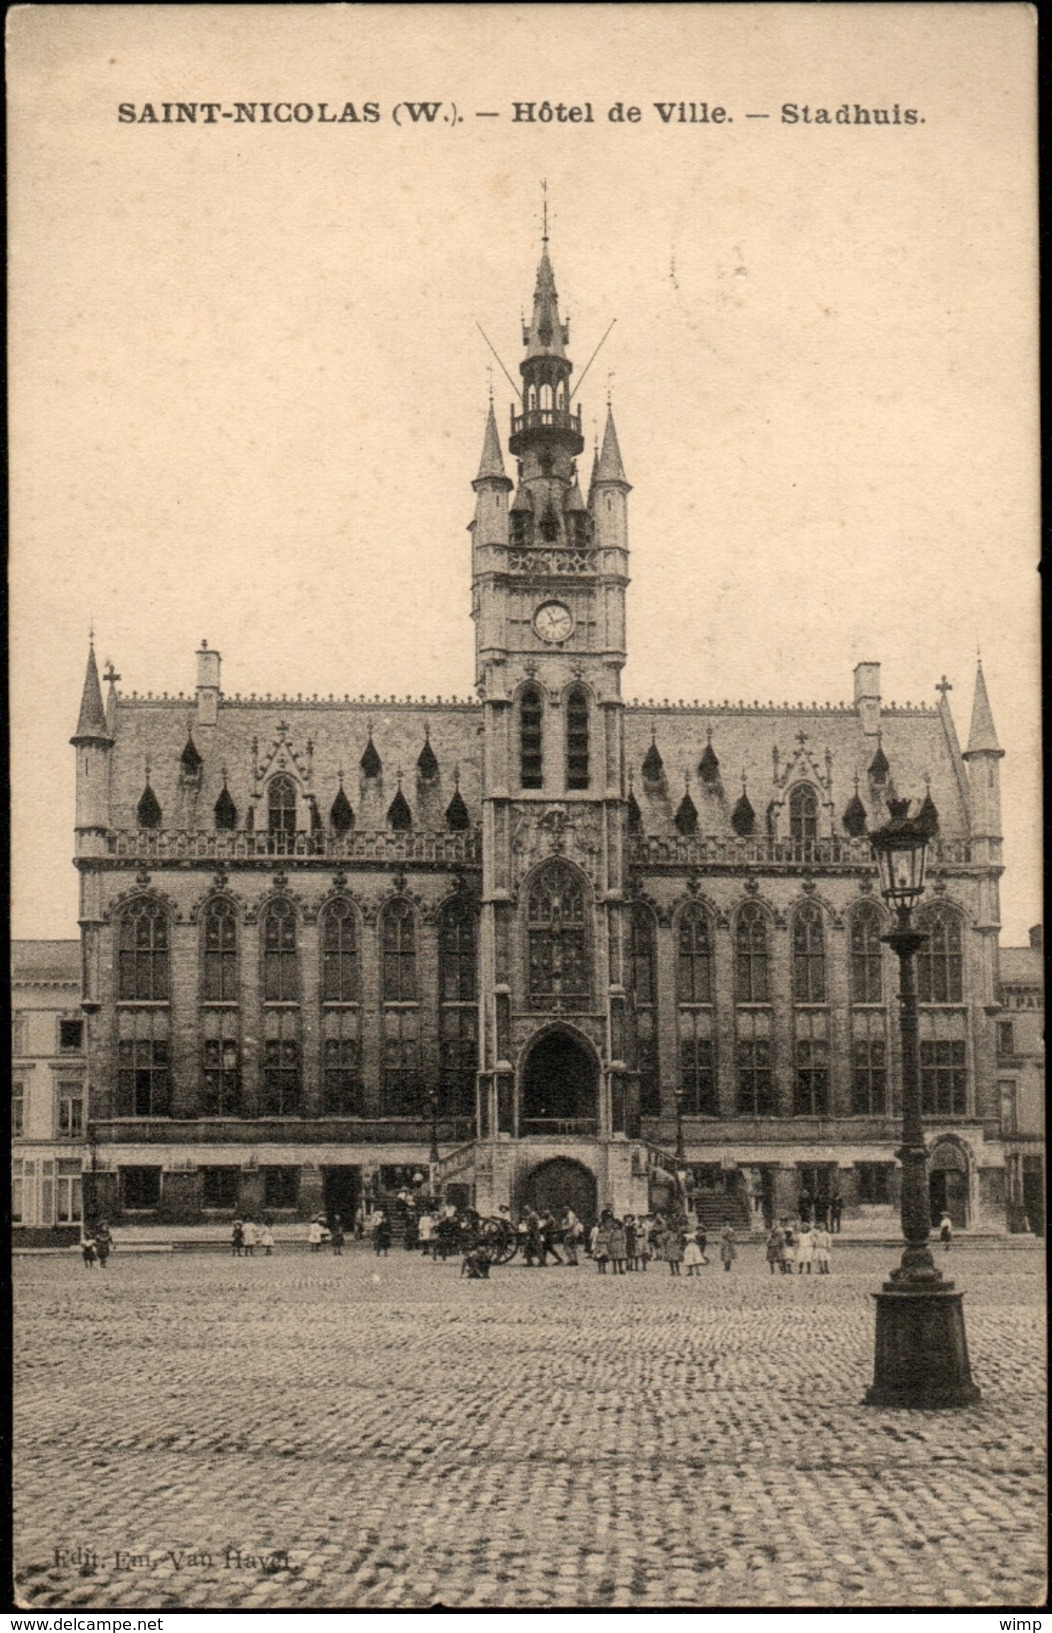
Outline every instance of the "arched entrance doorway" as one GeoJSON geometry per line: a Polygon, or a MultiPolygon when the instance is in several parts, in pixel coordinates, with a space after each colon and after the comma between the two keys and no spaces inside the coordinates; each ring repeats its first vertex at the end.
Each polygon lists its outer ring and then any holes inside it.
{"type": "Polygon", "coordinates": [[[968,1168],[965,1153],[955,1141],[942,1140],[934,1147],[929,1160],[929,1190],[932,1225],[937,1225],[943,1211],[948,1213],[955,1229],[966,1229],[968,1222],[968,1168]]]}
{"type": "Polygon", "coordinates": [[[594,1055],[584,1043],[569,1032],[555,1030],[543,1034],[531,1048],[523,1068],[520,1109],[520,1134],[527,1136],[594,1135],[597,1131],[598,1105],[598,1069],[594,1055]]]}
{"type": "Polygon", "coordinates": [[[526,1180],[523,1197],[524,1206],[532,1207],[538,1213],[549,1211],[560,1221],[566,1207],[572,1208],[582,1222],[592,1222],[597,1216],[597,1185],[595,1175],[580,1162],[560,1157],[541,1163],[531,1171],[526,1180]]]}

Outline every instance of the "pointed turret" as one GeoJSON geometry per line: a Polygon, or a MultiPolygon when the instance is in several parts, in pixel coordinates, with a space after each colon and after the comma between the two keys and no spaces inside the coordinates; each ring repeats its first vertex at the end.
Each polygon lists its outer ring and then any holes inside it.
{"type": "Polygon", "coordinates": [[[101,688],[93,643],[90,643],[78,720],[75,734],[71,741],[74,746],[79,746],[83,743],[111,741],[102,699],[101,688]]]}
{"type": "Polygon", "coordinates": [[[1001,757],[1004,751],[1000,748],[987,692],[981,661],[977,668],[973,707],[968,744],[964,758],[980,753],[990,753],[1001,757]]]}
{"type": "Polygon", "coordinates": [[[624,471],[612,409],[609,405],[601,452],[594,479],[596,484],[615,484],[622,488],[626,493],[631,490],[624,471]]]}
{"type": "Polygon", "coordinates": [[[478,492],[479,483],[498,482],[509,491],[513,486],[506,473],[496,422],[492,398],[489,405],[484,436],[483,447],[478,474],[473,485],[478,492]]]}
{"type": "MultiPolygon", "coordinates": [[[[1000,868],[1002,831],[999,761],[1004,753],[998,742],[981,663],[978,663],[971,723],[968,745],[962,756],[967,768],[973,862],[1000,868]]],[[[991,925],[999,919],[995,891],[991,889],[983,917],[991,925]]]]}
{"type": "Polygon", "coordinates": [[[110,757],[113,746],[113,739],[104,709],[93,643],[90,643],[76,732],[70,741],[76,750],[76,837],[77,855],[99,854],[104,842],[103,836],[110,825],[110,757]]]}

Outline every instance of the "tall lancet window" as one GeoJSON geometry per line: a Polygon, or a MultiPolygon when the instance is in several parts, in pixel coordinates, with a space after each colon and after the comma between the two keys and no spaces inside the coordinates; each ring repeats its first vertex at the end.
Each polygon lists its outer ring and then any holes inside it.
{"type": "Polygon", "coordinates": [[[525,789],[541,789],[543,785],[543,702],[539,689],[532,686],[523,691],[520,701],[520,774],[521,786],[525,789]]]}

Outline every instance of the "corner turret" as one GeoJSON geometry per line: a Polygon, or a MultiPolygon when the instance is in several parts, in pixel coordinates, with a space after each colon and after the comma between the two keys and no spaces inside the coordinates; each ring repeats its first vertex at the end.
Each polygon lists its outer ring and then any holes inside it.
{"type": "Polygon", "coordinates": [[[76,732],[70,741],[76,752],[76,855],[99,854],[104,836],[110,825],[110,756],[113,740],[107,723],[93,643],[90,643],[76,732]]]}
{"type": "Polygon", "coordinates": [[[972,716],[968,744],[961,758],[967,764],[973,861],[999,866],[1002,859],[1001,846],[1002,834],[999,762],[1004,753],[998,742],[981,662],[977,666],[972,716]]]}

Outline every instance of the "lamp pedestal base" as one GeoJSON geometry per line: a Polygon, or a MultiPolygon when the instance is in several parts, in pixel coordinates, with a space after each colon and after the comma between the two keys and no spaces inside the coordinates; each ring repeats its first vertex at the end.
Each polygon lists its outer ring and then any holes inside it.
{"type": "Polygon", "coordinates": [[[886,1282],[882,1291],[873,1295],[877,1304],[874,1381],[864,1397],[865,1405],[933,1409],[974,1405],[982,1398],[979,1388],[972,1382],[962,1306],[963,1293],[954,1291],[952,1282],[934,1286],[915,1288],[886,1282]]]}

